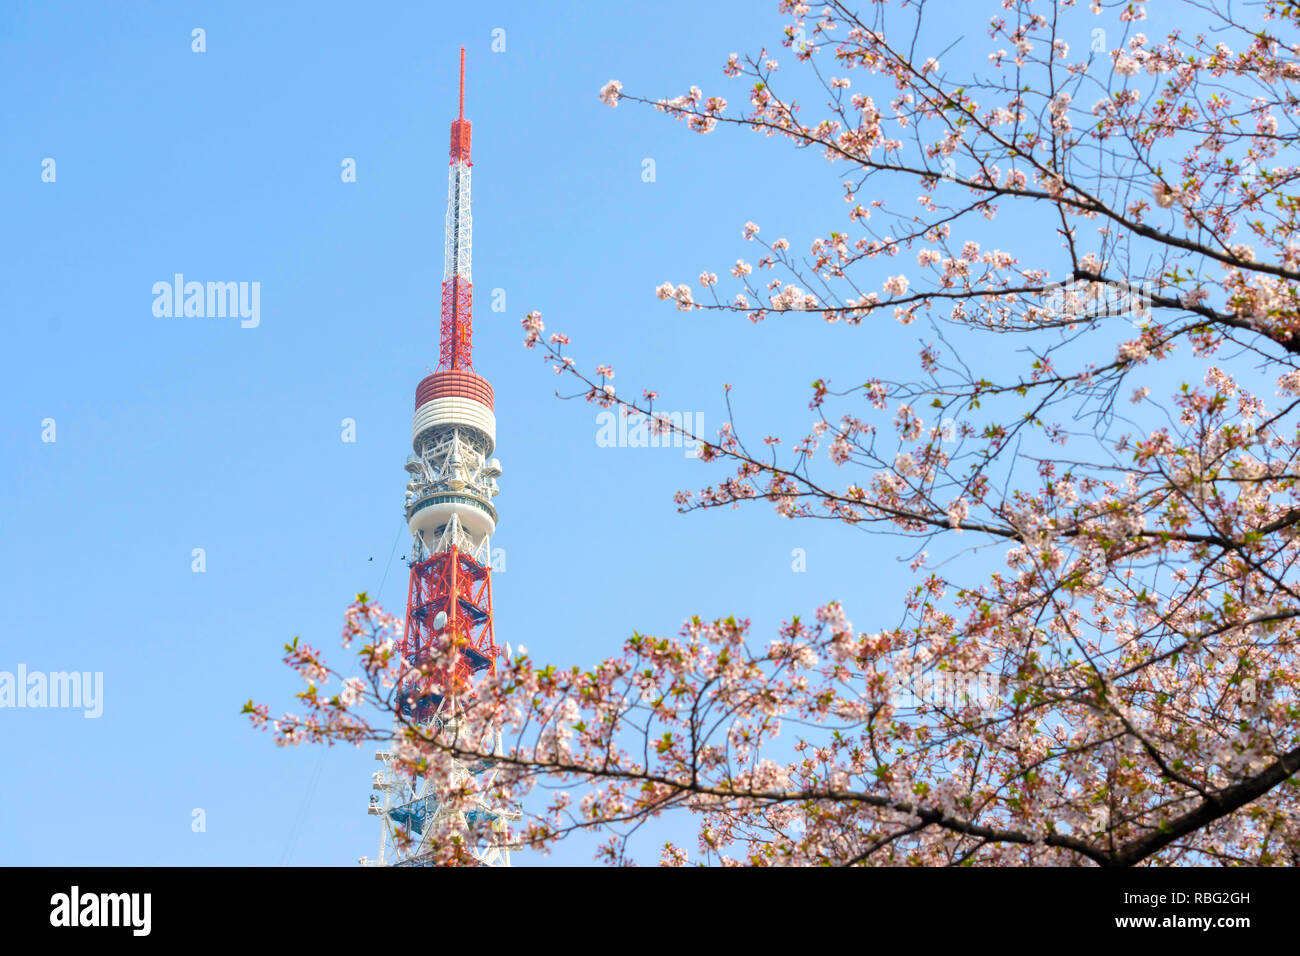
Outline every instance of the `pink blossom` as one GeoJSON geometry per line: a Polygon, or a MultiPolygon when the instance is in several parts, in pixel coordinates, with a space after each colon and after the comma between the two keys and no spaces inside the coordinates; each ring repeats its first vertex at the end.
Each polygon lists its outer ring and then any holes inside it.
{"type": "Polygon", "coordinates": [[[892,296],[900,296],[906,293],[909,285],[907,278],[903,275],[899,275],[888,278],[884,283],[883,288],[886,293],[892,296]]]}
{"type": "Polygon", "coordinates": [[[544,329],[540,313],[534,311],[527,314],[527,316],[522,320],[521,324],[526,332],[525,345],[530,348],[534,347],[541,339],[541,333],[544,329]]]}
{"type": "Polygon", "coordinates": [[[621,94],[622,84],[616,80],[611,80],[600,89],[600,98],[604,103],[612,108],[617,106],[621,94]]]}

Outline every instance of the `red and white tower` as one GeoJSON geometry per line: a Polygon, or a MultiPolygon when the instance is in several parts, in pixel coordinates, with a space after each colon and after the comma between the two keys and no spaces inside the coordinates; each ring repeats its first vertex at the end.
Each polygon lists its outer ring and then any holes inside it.
{"type": "MultiPolygon", "coordinates": [[[[497,526],[496,498],[501,467],[494,454],[496,433],[493,387],[472,368],[471,185],[471,123],[464,118],[464,52],[461,48],[459,117],[451,124],[449,184],[441,306],[441,333],[439,367],[417,385],[411,454],[406,461],[405,515],[413,540],[404,636],[399,649],[407,662],[418,668],[451,645],[459,648],[452,665],[428,673],[400,687],[405,718],[418,725],[445,727],[456,720],[458,705],[472,694],[474,674],[495,667],[497,652],[493,624],[491,577],[491,538],[497,526]]],[[[390,754],[379,753],[386,769],[376,773],[370,811],[383,819],[379,864],[420,865],[428,856],[427,836],[447,820],[437,802],[435,781],[404,779],[392,769],[390,754]]],[[[509,864],[508,850],[499,843],[474,848],[479,861],[488,864],[509,864]]],[[[483,814],[503,832],[505,823],[519,813],[485,805],[468,813],[483,814]]],[[[471,767],[457,764],[452,774],[490,775],[491,767],[481,763],[471,767]]]]}

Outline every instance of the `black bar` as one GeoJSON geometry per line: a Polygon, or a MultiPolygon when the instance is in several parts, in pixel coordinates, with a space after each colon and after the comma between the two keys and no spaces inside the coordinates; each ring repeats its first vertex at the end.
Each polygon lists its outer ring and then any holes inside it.
{"type": "Polygon", "coordinates": [[[641,941],[643,932],[666,932],[665,941],[684,936],[712,949],[750,938],[771,948],[782,935],[807,933],[867,949],[891,939],[996,946],[1042,933],[1038,942],[1130,938],[1146,946],[1195,934],[1223,945],[1259,929],[1281,937],[1295,909],[1295,874],[1282,869],[1208,868],[1146,869],[858,869],[850,873],[742,872],[672,874],[643,870],[566,869],[460,870],[185,868],[52,868],[10,868],[2,874],[10,889],[0,894],[0,916],[7,941],[27,936],[166,940],[181,943],[266,945],[279,943],[325,945],[333,952],[341,942],[443,945],[476,938],[481,945],[527,948],[532,934],[545,949],[563,944],[567,926],[575,946],[641,941]],[[69,918],[74,885],[83,914],[118,915],[119,926],[71,927],[69,918]],[[143,934],[143,895],[127,900],[115,894],[149,894],[148,934],[143,934]]]}

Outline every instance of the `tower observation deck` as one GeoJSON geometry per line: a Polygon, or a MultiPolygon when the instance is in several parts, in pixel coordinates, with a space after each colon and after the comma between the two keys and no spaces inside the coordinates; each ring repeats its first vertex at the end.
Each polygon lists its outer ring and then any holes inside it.
{"type": "MultiPolygon", "coordinates": [[[[448,195],[441,304],[439,364],[416,388],[411,453],[406,460],[405,518],[413,540],[404,635],[399,648],[407,663],[418,667],[451,643],[460,647],[454,665],[400,687],[403,715],[410,723],[428,729],[453,727],[465,699],[472,696],[474,675],[495,668],[497,655],[492,608],[491,541],[499,519],[494,503],[502,470],[495,453],[496,429],[493,388],[472,369],[471,123],[464,117],[465,57],[461,48],[459,113],[451,125],[448,195]]],[[[504,836],[508,822],[520,818],[517,810],[486,805],[454,814],[438,804],[438,787],[458,782],[411,778],[396,771],[390,752],[375,755],[385,768],[375,773],[369,812],[382,819],[379,860],[362,860],[363,865],[429,866],[431,835],[447,826],[486,822],[499,839],[473,848],[475,859],[486,865],[509,865],[509,849],[504,836]]],[[[451,776],[493,774],[490,760],[470,765],[456,763],[451,776]]]]}

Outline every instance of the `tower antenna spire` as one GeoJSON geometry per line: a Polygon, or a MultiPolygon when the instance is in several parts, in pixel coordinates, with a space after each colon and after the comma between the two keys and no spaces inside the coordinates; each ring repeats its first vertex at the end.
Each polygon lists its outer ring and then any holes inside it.
{"type": "Polygon", "coordinates": [[[449,185],[441,308],[440,369],[472,369],[472,301],[471,256],[472,224],[470,199],[471,165],[471,123],[464,118],[464,96],[465,54],[462,46],[460,60],[460,78],[458,118],[451,123],[449,185]]]}

